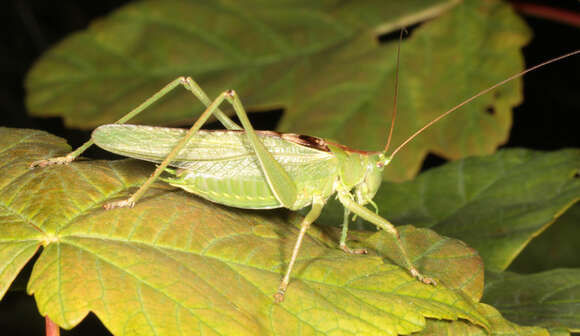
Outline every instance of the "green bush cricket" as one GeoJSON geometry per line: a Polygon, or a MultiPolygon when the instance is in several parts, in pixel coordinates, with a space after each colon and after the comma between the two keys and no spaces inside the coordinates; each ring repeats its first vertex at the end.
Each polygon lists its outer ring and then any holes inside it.
{"type": "Polygon", "coordinates": [[[54,164],[66,164],[71,162],[94,143],[107,151],[160,164],[145,183],[128,199],[107,204],[104,208],[133,207],[155,180],[165,171],[170,175],[164,181],[216,203],[246,209],[260,209],[285,208],[296,211],[311,204],[311,209],[304,218],[286,272],[274,297],[277,302],[283,301],[293,267],[304,236],[310,225],[317,219],[330,196],[335,194],[344,207],[344,216],[339,247],[347,253],[365,254],[366,250],[352,250],[346,246],[349,215],[352,213],[393,234],[411,275],[426,284],[436,285],[435,280],[420,273],[407,255],[396,229],[391,223],[366,207],[372,200],[382,181],[382,170],[405,145],[429,127],[469,102],[510,81],[547,64],[578,54],[580,49],[545,62],[516,74],[480,92],[437,117],[415,132],[388,155],[388,151],[394,125],[396,109],[396,97],[394,105],[393,119],[385,149],[380,152],[359,151],[316,137],[254,130],[248,118],[240,99],[233,90],[224,91],[213,102],[191,77],[180,77],[174,80],[115,123],[98,127],[93,133],[91,139],[74,151],[65,156],[31,163],[31,167],[42,167],[54,164]],[[189,130],[131,125],[124,124],[180,85],[194,94],[207,108],[189,130]],[[226,130],[199,130],[212,114],[224,125],[226,130]],[[241,128],[218,108],[224,101],[230,103],[241,123],[241,128]]]}

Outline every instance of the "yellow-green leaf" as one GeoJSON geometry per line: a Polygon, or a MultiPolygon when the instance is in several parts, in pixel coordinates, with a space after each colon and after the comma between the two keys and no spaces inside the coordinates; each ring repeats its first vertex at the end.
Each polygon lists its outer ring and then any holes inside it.
{"type": "MultiPolygon", "coordinates": [[[[402,239],[407,243],[406,250],[416,257],[413,261],[415,265],[421,268],[425,274],[436,279],[447,287],[462,292],[476,302],[480,300],[483,293],[484,275],[483,262],[477,251],[468,247],[461,241],[439,235],[433,231],[411,227],[398,227],[402,239]]],[[[373,235],[363,241],[363,245],[370,247],[382,255],[392,259],[399,264],[405,264],[400,251],[394,243],[394,237],[381,233],[373,235]]]]}
{"type": "MultiPolygon", "coordinates": [[[[299,215],[288,218],[285,212],[240,210],[216,205],[162,184],[156,185],[134,208],[105,211],[101,205],[125,196],[146,178],[151,169],[147,164],[132,160],[110,161],[79,161],[68,165],[29,169],[30,162],[69,150],[62,141],[43,132],[0,128],[0,158],[11,175],[3,174],[1,180],[0,255],[13,258],[9,264],[4,264],[2,293],[38,247],[43,247],[28,284],[28,292],[34,295],[40,314],[48,316],[63,328],[73,328],[90,312],[94,313],[110,331],[117,335],[234,334],[239,335],[300,334],[407,334],[423,329],[428,318],[452,320],[461,319],[488,329],[490,325],[471,299],[442,283],[437,286],[425,285],[411,277],[407,270],[389,262],[380,255],[358,256],[348,255],[317,237],[324,233],[315,230],[305,239],[284,303],[275,304],[273,298],[296,238],[299,215]],[[28,244],[27,250],[16,244],[28,244]]],[[[411,258],[416,258],[412,241],[408,241],[411,258]]]]}

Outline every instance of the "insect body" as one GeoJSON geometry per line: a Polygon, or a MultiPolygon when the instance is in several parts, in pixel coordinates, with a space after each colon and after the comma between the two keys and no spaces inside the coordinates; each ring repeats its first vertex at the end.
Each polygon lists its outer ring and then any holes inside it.
{"type": "MultiPolygon", "coordinates": [[[[180,169],[167,171],[174,177],[163,179],[168,183],[217,203],[229,206],[250,209],[264,209],[279,208],[284,206],[275,196],[270,189],[251,146],[242,131],[226,130],[207,131],[199,130],[173,160],[169,165],[180,169]]],[[[313,197],[318,196],[326,199],[339,190],[354,190],[359,204],[363,205],[372,200],[380,185],[385,159],[381,152],[370,152],[354,151],[340,145],[331,143],[319,138],[265,131],[256,131],[257,136],[277,162],[281,163],[296,185],[298,191],[295,203],[287,207],[291,210],[298,210],[311,204],[313,197]]],[[[160,163],[184,135],[186,130],[169,128],[116,124],[100,126],[94,131],[92,138],[99,147],[116,154],[152,162],[160,163]]]]}
{"type": "MultiPolygon", "coordinates": [[[[284,167],[297,191],[293,203],[285,204],[278,198],[270,186],[262,166],[246,133],[239,130],[220,130],[212,131],[200,130],[193,135],[174,156],[169,165],[179,169],[165,169],[172,177],[162,179],[166,182],[214,202],[234,207],[250,209],[267,209],[285,207],[294,211],[312,205],[312,209],[305,221],[299,237],[300,242],[309,225],[315,220],[329,197],[336,193],[347,211],[343,225],[344,232],[340,245],[344,251],[354,253],[364,253],[364,250],[351,250],[346,245],[347,216],[352,212],[393,233],[398,236],[397,232],[389,222],[363,206],[371,201],[382,182],[382,172],[389,159],[381,152],[356,151],[320,138],[267,131],[253,131],[275,161],[284,167]]],[[[92,134],[92,140],[101,148],[120,155],[153,162],[161,163],[186,135],[186,130],[158,127],[112,124],[98,127],[92,134]]],[[[290,271],[298,251],[298,242],[287,274],[276,296],[277,301],[282,301],[289,279],[290,271]]],[[[427,283],[435,283],[432,279],[421,276],[402,250],[412,273],[427,283]]]]}
{"type": "Polygon", "coordinates": [[[160,164],[147,181],[128,199],[107,204],[104,208],[132,207],[154,181],[165,171],[171,176],[163,178],[168,183],[217,203],[241,208],[256,209],[266,209],[283,207],[294,210],[312,206],[303,221],[287,270],[275,296],[276,301],[282,301],[290,279],[290,275],[303,238],[311,223],[316,220],[329,197],[335,193],[345,209],[340,246],[345,252],[364,254],[364,250],[351,250],[346,245],[349,213],[353,213],[394,235],[407,267],[412,275],[426,284],[435,284],[434,280],[419,273],[408,257],[395,228],[390,222],[365,207],[373,198],[381,184],[383,167],[387,165],[401,148],[427,128],[467,103],[501,85],[539,67],[579,53],[579,50],[543,63],[517,74],[482,91],[436,118],[417,131],[388,155],[388,142],[384,152],[368,152],[356,150],[315,137],[254,130],[236,93],[231,90],[223,92],[212,102],[199,86],[190,78],[181,77],[171,82],[154,95],[114,124],[101,126],[93,132],[92,139],[73,152],[63,157],[33,162],[32,167],[71,162],[93,143],[112,152],[160,164]],[[129,125],[123,124],[179,85],[184,86],[208,107],[189,130],[129,125]],[[212,114],[228,129],[221,131],[201,131],[201,127],[212,114]],[[232,104],[243,127],[238,126],[218,108],[225,100],[232,104]]]}
{"type": "MultiPolygon", "coordinates": [[[[173,177],[163,179],[169,183],[214,202],[229,206],[250,209],[270,209],[284,206],[275,196],[270,189],[251,146],[243,131],[225,130],[208,131],[200,130],[190,140],[169,165],[179,169],[166,171],[173,177]]],[[[298,136],[273,132],[255,131],[259,139],[276,160],[281,164],[288,173],[299,191],[294,203],[287,208],[294,210],[300,209],[311,204],[312,196],[317,195],[327,198],[334,192],[333,183],[338,174],[337,159],[326,146],[320,146],[303,140],[298,136]]],[[[114,124],[101,126],[94,131],[92,138],[98,146],[108,151],[125,156],[160,163],[184,135],[186,130],[169,128],[114,124]]]]}

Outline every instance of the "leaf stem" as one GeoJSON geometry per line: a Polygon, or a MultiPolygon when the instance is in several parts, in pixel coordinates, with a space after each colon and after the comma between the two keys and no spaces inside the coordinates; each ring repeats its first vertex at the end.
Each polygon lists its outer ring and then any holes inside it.
{"type": "Polygon", "coordinates": [[[45,316],[45,332],[46,336],[60,336],[60,331],[59,326],[55,323],[47,316],[45,316]]]}

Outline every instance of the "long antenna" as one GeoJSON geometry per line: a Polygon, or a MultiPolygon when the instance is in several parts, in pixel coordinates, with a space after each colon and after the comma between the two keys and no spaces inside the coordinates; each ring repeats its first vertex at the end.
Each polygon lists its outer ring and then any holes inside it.
{"type": "Polygon", "coordinates": [[[394,100],[393,107],[393,111],[391,124],[387,141],[385,148],[383,152],[386,153],[390,145],[392,138],[397,111],[398,84],[399,80],[399,69],[400,53],[402,41],[403,34],[406,28],[402,28],[400,32],[399,41],[397,52],[396,64],[395,85],[394,100]]]}
{"type": "Polygon", "coordinates": [[[527,73],[549,64],[580,53],[580,49],[574,51],[569,53],[544,62],[534,66],[519,73],[513,75],[506,79],[501,81],[490,87],[481,91],[457,105],[447,111],[426,124],[414,133],[406,140],[394,150],[390,157],[392,159],[400,149],[401,149],[417,136],[432,125],[453,112],[477,98],[502,85],[508,82],[524,75],[527,73]]]}

